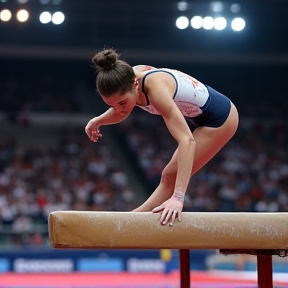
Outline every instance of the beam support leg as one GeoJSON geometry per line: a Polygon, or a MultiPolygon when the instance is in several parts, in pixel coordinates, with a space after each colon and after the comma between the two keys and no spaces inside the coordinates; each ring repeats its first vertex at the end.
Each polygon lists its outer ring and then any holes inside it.
{"type": "Polygon", "coordinates": [[[261,288],[273,288],[273,278],[272,259],[272,255],[257,255],[257,263],[258,283],[258,287],[261,288]]]}
{"type": "Polygon", "coordinates": [[[189,249],[181,249],[179,250],[180,258],[180,288],[190,288],[190,253],[189,249]]]}

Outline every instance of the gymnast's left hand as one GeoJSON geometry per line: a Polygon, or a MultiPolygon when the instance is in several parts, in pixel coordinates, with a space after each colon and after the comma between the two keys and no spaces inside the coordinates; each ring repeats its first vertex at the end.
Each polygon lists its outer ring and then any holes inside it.
{"type": "Polygon", "coordinates": [[[160,222],[162,225],[166,225],[169,221],[169,226],[173,226],[175,219],[178,218],[178,221],[181,221],[181,215],[183,207],[183,201],[176,198],[172,197],[159,206],[153,209],[152,212],[161,214],[160,222]]]}

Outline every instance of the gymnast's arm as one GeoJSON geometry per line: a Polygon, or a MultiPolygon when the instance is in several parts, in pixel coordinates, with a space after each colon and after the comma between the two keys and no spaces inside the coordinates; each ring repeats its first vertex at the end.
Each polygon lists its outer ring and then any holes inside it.
{"type": "Polygon", "coordinates": [[[183,206],[184,198],[191,175],[194,157],[196,143],[192,134],[182,114],[176,105],[170,94],[171,94],[166,86],[155,78],[149,77],[147,83],[150,102],[162,116],[168,129],[178,144],[177,169],[177,173],[176,180],[172,197],[159,206],[153,209],[153,212],[162,212],[161,221],[167,222],[171,216],[171,211],[177,211],[179,221],[183,206]],[[151,88],[151,94],[149,94],[149,83],[151,88]]]}
{"type": "Polygon", "coordinates": [[[97,142],[97,141],[102,135],[99,130],[100,126],[107,125],[115,124],[120,122],[124,120],[128,117],[130,113],[118,113],[114,107],[110,107],[107,111],[98,116],[91,119],[88,123],[85,128],[86,133],[90,139],[92,141],[97,142]]]}

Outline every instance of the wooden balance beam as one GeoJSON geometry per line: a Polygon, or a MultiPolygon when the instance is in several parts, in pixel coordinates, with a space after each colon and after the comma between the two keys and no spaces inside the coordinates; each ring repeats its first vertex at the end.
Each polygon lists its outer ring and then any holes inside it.
{"type": "Polygon", "coordinates": [[[287,256],[288,250],[288,213],[205,213],[183,212],[181,223],[176,220],[173,227],[160,225],[159,215],[151,212],[99,212],[65,211],[56,211],[49,215],[48,223],[50,243],[55,248],[104,249],[178,249],[180,253],[180,264],[181,288],[190,288],[190,270],[189,249],[217,249],[224,254],[237,254],[241,253],[257,255],[258,288],[273,288],[272,255],[277,255],[283,257],[287,256]]]}

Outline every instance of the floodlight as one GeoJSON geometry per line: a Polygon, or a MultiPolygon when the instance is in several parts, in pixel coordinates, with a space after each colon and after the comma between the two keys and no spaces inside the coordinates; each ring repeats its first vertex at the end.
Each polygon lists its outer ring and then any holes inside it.
{"type": "Polygon", "coordinates": [[[203,21],[202,17],[200,16],[194,16],[191,20],[191,24],[192,28],[196,29],[200,29],[202,27],[203,21]]]}
{"type": "Polygon", "coordinates": [[[179,11],[186,11],[188,8],[188,3],[186,1],[182,0],[183,1],[180,1],[177,3],[177,7],[179,11]]]}
{"type": "Polygon", "coordinates": [[[231,26],[234,31],[239,31],[243,30],[246,24],[244,19],[242,18],[236,18],[232,20],[231,26]]]}
{"type": "Polygon", "coordinates": [[[187,17],[183,16],[179,17],[176,21],[176,24],[177,28],[182,29],[186,29],[188,27],[189,23],[189,21],[187,17]]]}
{"type": "Polygon", "coordinates": [[[19,10],[17,13],[17,20],[20,22],[25,22],[27,21],[29,17],[29,13],[28,11],[23,9],[24,10],[19,10]]]}
{"type": "Polygon", "coordinates": [[[44,11],[46,12],[42,12],[40,15],[39,19],[42,24],[46,24],[50,22],[51,22],[52,16],[50,12],[44,11]]]}
{"type": "Polygon", "coordinates": [[[214,1],[216,2],[212,2],[211,5],[212,11],[218,13],[223,11],[223,3],[219,1],[214,1]]]}
{"type": "Polygon", "coordinates": [[[61,12],[55,12],[52,16],[52,22],[56,25],[58,25],[64,22],[65,18],[65,15],[61,12]]]}
{"type": "Polygon", "coordinates": [[[211,30],[213,28],[214,24],[213,18],[209,16],[205,17],[204,16],[203,23],[203,28],[207,30],[211,30]]]}
{"type": "Polygon", "coordinates": [[[4,21],[2,22],[7,22],[11,19],[12,15],[13,14],[9,11],[11,10],[5,9],[1,11],[0,14],[0,20],[4,21]]]}
{"type": "Polygon", "coordinates": [[[216,17],[214,20],[214,28],[217,30],[224,30],[226,28],[227,24],[227,22],[225,18],[223,17],[216,17]]]}
{"type": "Polygon", "coordinates": [[[241,9],[241,8],[240,4],[232,4],[230,8],[231,12],[234,13],[238,13],[241,9]]]}

